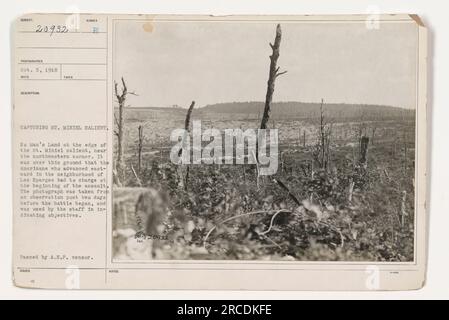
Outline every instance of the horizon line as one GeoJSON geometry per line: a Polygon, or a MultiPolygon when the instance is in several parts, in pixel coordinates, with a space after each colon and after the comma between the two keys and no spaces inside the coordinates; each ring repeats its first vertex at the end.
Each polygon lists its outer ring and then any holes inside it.
{"type": "MultiPolygon", "coordinates": [[[[408,110],[416,110],[416,107],[410,108],[401,106],[387,105],[381,104],[359,103],[335,102],[324,102],[322,106],[331,105],[337,105],[360,106],[371,106],[395,108],[399,109],[408,110]]],[[[258,103],[265,104],[265,101],[250,100],[252,101],[238,101],[220,102],[199,106],[194,109],[198,110],[211,106],[223,104],[230,104],[253,103],[258,103]]],[[[153,108],[176,109],[188,109],[189,107],[187,104],[186,107],[175,104],[169,106],[129,106],[125,108],[137,108],[146,109],[153,108]]],[[[322,102],[307,102],[295,100],[289,100],[287,101],[273,101],[272,104],[281,103],[292,103],[309,104],[313,104],[320,105],[322,102]]]]}

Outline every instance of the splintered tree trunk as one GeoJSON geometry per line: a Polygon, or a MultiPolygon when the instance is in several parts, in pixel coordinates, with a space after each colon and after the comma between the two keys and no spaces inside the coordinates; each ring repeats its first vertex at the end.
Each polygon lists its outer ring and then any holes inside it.
{"type": "Polygon", "coordinates": [[[369,141],[369,138],[365,136],[363,136],[361,137],[360,154],[360,163],[365,166],[366,166],[367,162],[367,157],[369,141]]]}
{"type": "Polygon", "coordinates": [[[267,88],[264,111],[261,122],[260,129],[267,129],[267,124],[269,120],[271,109],[271,104],[275,87],[275,81],[277,77],[281,75],[286,73],[286,71],[280,72],[279,71],[280,68],[277,65],[277,61],[280,55],[280,47],[282,32],[280,24],[278,24],[276,28],[276,34],[274,44],[269,43],[272,50],[272,54],[270,58],[269,78],[267,84],[267,88]]]}
{"type": "Polygon", "coordinates": [[[284,171],[284,153],[282,152],[280,153],[281,169],[281,173],[285,172],[284,171]]]}
{"type": "MultiPolygon", "coordinates": [[[[185,120],[185,130],[186,132],[190,132],[190,125],[191,115],[195,104],[195,100],[194,102],[193,100],[187,112],[185,120]]],[[[183,152],[183,149],[181,148],[178,154],[178,155],[180,158],[183,152]]]]}
{"type": "Polygon", "coordinates": [[[124,169],[123,157],[124,143],[124,111],[126,98],[129,93],[127,89],[125,81],[122,76],[121,80],[122,84],[122,91],[120,94],[119,92],[117,83],[115,83],[115,94],[119,105],[118,120],[116,116],[115,119],[117,129],[115,133],[117,137],[117,151],[116,166],[117,174],[119,179],[123,179],[124,169]]]}
{"type": "Polygon", "coordinates": [[[124,134],[124,129],[123,125],[124,119],[123,120],[124,108],[124,98],[123,100],[119,100],[119,111],[118,118],[117,139],[117,173],[119,178],[123,180],[123,171],[124,169],[123,156],[124,138],[123,140],[124,134]]]}
{"type": "Polygon", "coordinates": [[[139,175],[141,173],[142,157],[143,141],[144,137],[143,132],[143,127],[140,125],[138,128],[138,149],[137,147],[138,155],[138,171],[139,175]]]}
{"type": "Polygon", "coordinates": [[[195,104],[195,100],[194,102],[193,100],[190,106],[186,115],[185,124],[185,130],[189,132],[190,130],[190,125],[191,115],[195,104]]]}
{"type": "Polygon", "coordinates": [[[320,169],[327,171],[329,169],[330,165],[331,156],[330,151],[331,153],[330,147],[332,132],[333,127],[331,123],[325,121],[324,108],[324,99],[321,99],[320,110],[320,122],[319,127],[317,147],[316,151],[314,155],[314,159],[316,160],[319,165],[320,169]]]}
{"type": "MultiPolygon", "coordinates": [[[[282,35],[282,31],[279,23],[276,28],[276,32],[274,44],[271,43],[269,44],[272,50],[270,57],[269,78],[267,82],[267,89],[264,109],[260,126],[260,129],[266,129],[270,116],[271,108],[271,104],[275,87],[275,82],[276,78],[283,74],[285,74],[287,71],[280,72],[280,67],[277,66],[277,61],[280,55],[280,46],[282,35]]],[[[259,142],[257,139],[256,144],[256,162],[258,162],[259,150],[259,142]]]]}
{"type": "Polygon", "coordinates": [[[372,130],[371,140],[371,144],[374,145],[374,141],[375,133],[377,128],[375,127],[373,127],[372,130]]]}
{"type": "Polygon", "coordinates": [[[117,163],[121,163],[122,162],[123,148],[123,111],[124,107],[123,102],[120,102],[119,105],[118,125],[118,133],[117,156],[117,163]]]}
{"type": "MultiPolygon", "coordinates": [[[[187,166],[185,171],[184,173],[182,169],[178,172],[180,172],[181,180],[180,178],[181,185],[186,191],[187,189],[188,182],[189,176],[189,166],[187,166]]],[[[185,129],[187,133],[190,132],[190,128],[191,116],[193,109],[195,105],[195,101],[192,101],[192,102],[187,112],[185,122],[185,129]]],[[[181,157],[184,150],[182,149],[181,148],[178,155],[181,157]]]]}
{"type": "Polygon", "coordinates": [[[306,145],[306,132],[307,131],[303,130],[303,146],[305,149],[306,145]]]}
{"type": "Polygon", "coordinates": [[[331,156],[330,158],[331,153],[330,149],[332,133],[333,129],[333,124],[331,123],[326,134],[327,135],[326,140],[326,169],[329,169],[331,164],[331,156]]]}
{"type": "Polygon", "coordinates": [[[324,101],[322,98],[320,108],[320,133],[321,153],[321,163],[322,169],[325,169],[326,168],[325,159],[325,129],[324,118],[324,114],[323,107],[324,101]]]}

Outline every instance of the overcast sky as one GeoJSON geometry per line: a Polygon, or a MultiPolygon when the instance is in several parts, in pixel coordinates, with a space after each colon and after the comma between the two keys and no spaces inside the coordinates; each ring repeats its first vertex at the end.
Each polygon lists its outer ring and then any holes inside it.
{"type": "MultiPolygon", "coordinates": [[[[243,101],[264,101],[268,76],[270,48],[268,43],[274,41],[276,23],[210,22],[154,22],[144,28],[144,22],[132,21],[118,21],[116,27],[114,57],[114,76],[117,81],[122,75],[127,82],[129,89],[138,93],[138,97],[130,96],[129,102],[132,106],[141,107],[147,106],[162,107],[177,105],[187,108],[194,99],[198,106],[222,102],[243,101]]],[[[289,72],[277,79],[273,101],[289,101],[318,102],[323,98],[327,102],[388,105],[407,108],[415,108],[416,92],[417,26],[413,23],[382,23],[379,30],[368,30],[363,23],[285,23],[281,24],[283,34],[278,65],[289,72]]]]}

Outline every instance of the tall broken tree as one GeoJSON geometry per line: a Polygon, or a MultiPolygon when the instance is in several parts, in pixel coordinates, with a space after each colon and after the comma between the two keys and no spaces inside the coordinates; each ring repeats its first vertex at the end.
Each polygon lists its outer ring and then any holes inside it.
{"type": "Polygon", "coordinates": [[[117,137],[117,151],[116,166],[117,178],[120,182],[124,177],[124,163],[123,159],[124,141],[124,111],[126,99],[128,94],[137,95],[133,92],[128,92],[126,84],[123,77],[121,79],[122,84],[122,88],[121,93],[119,93],[118,86],[117,82],[114,83],[115,94],[117,101],[119,105],[118,118],[114,112],[114,117],[117,129],[114,133],[117,137]]]}
{"type": "Polygon", "coordinates": [[[320,106],[320,121],[318,131],[319,129],[318,136],[318,141],[316,145],[313,153],[313,157],[320,167],[322,169],[326,171],[329,169],[331,158],[330,160],[331,151],[330,147],[331,143],[332,129],[332,122],[326,121],[324,110],[324,99],[322,99],[320,106]]]}
{"type": "Polygon", "coordinates": [[[185,120],[185,135],[183,138],[183,144],[181,149],[179,150],[178,155],[180,157],[181,157],[183,152],[187,137],[190,130],[191,115],[195,104],[195,100],[194,102],[193,100],[189,108],[188,109],[185,120]]]}
{"type": "Polygon", "coordinates": [[[191,116],[195,103],[195,101],[192,101],[190,106],[187,112],[185,122],[185,130],[188,132],[190,132],[190,128],[191,116]]]}
{"type": "MultiPolygon", "coordinates": [[[[195,101],[192,101],[190,106],[187,112],[185,120],[185,135],[183,138],[183,143],[182,141],[183,146],[180,150],[178,154],[179,157],[183,157],[183,152],[189,152],[191,151],[187,148],[183,148],[187,143],[191,143],[186,141],[188,139],[190,130],[191,116],[193,109],[195,105],[195,101]]],[[[187,166],[184,171],[180,166],[178,171],[180,176],[180,187],[183,187],[186,191],[187,189],[189,174],[189,166],[187,166]]]]}
{"type": "Polygon", "coordinates": [[[367,166],[367,158],[369,143],[369,137],[363,136],[361,137],[360,150],[360,163],[365,169],[367,166]]]}
{"type": "Polygon", "coordinates": [[[138,173],[141,174],[142,158],[143,143],[144,139],[143,129],[142,125],[139,125],[138,128],[138,142],[137,146],[138,164],[138,173]]]}
{"type": "MultiPolygon", "coordinates": [[[[275,87],[275,82],[278,77],[283,74],[287,73],[287,71],[280,72],[280,67],[277,66],[277,62],[280,55],[280,47],[282,35],[282,31],[279,23],[276,28],[276,33],[274,43],[275,44],[269,43],[273,53],[269,56],[270,60],[269,74],[269,78],[267,82],[267,89],[264,109],[260,126],[260,129],[266,129],[270,117],[271,107],[272,100],[275,87]]],[[[257,139],[256,146],[256,158],[258,162],[259,142],[257,139]]]]}
{"type": "Polygon", "coordinates": [[[282,35],[282,31],[279,23],[276,28],[276,34],[274,44],[271,43],[269,44],[272,50],[272,54],[270,55],[270,59],[269,78],[267,84],[267,90],[264,110],[261,122],[260,129],[266,129],[269,120],[271,109],[271,105],[274,91],[275,87],[275,82],[276,78],[283,74],[287,73],[287,71],[280,72],[280,67],[277,66],[277,61],[280,55],[280,46],[282,35]]]}

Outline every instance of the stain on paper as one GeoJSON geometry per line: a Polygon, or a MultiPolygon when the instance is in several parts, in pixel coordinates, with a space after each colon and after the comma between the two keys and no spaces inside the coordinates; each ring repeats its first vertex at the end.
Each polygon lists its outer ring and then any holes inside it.
{"type": "Polygon", "coordinates": [[[151,33],[153,31],[154,27],[152,23],[153,22],[145,22],[143,25],[143,30],[146,32],[151,33]]]}

